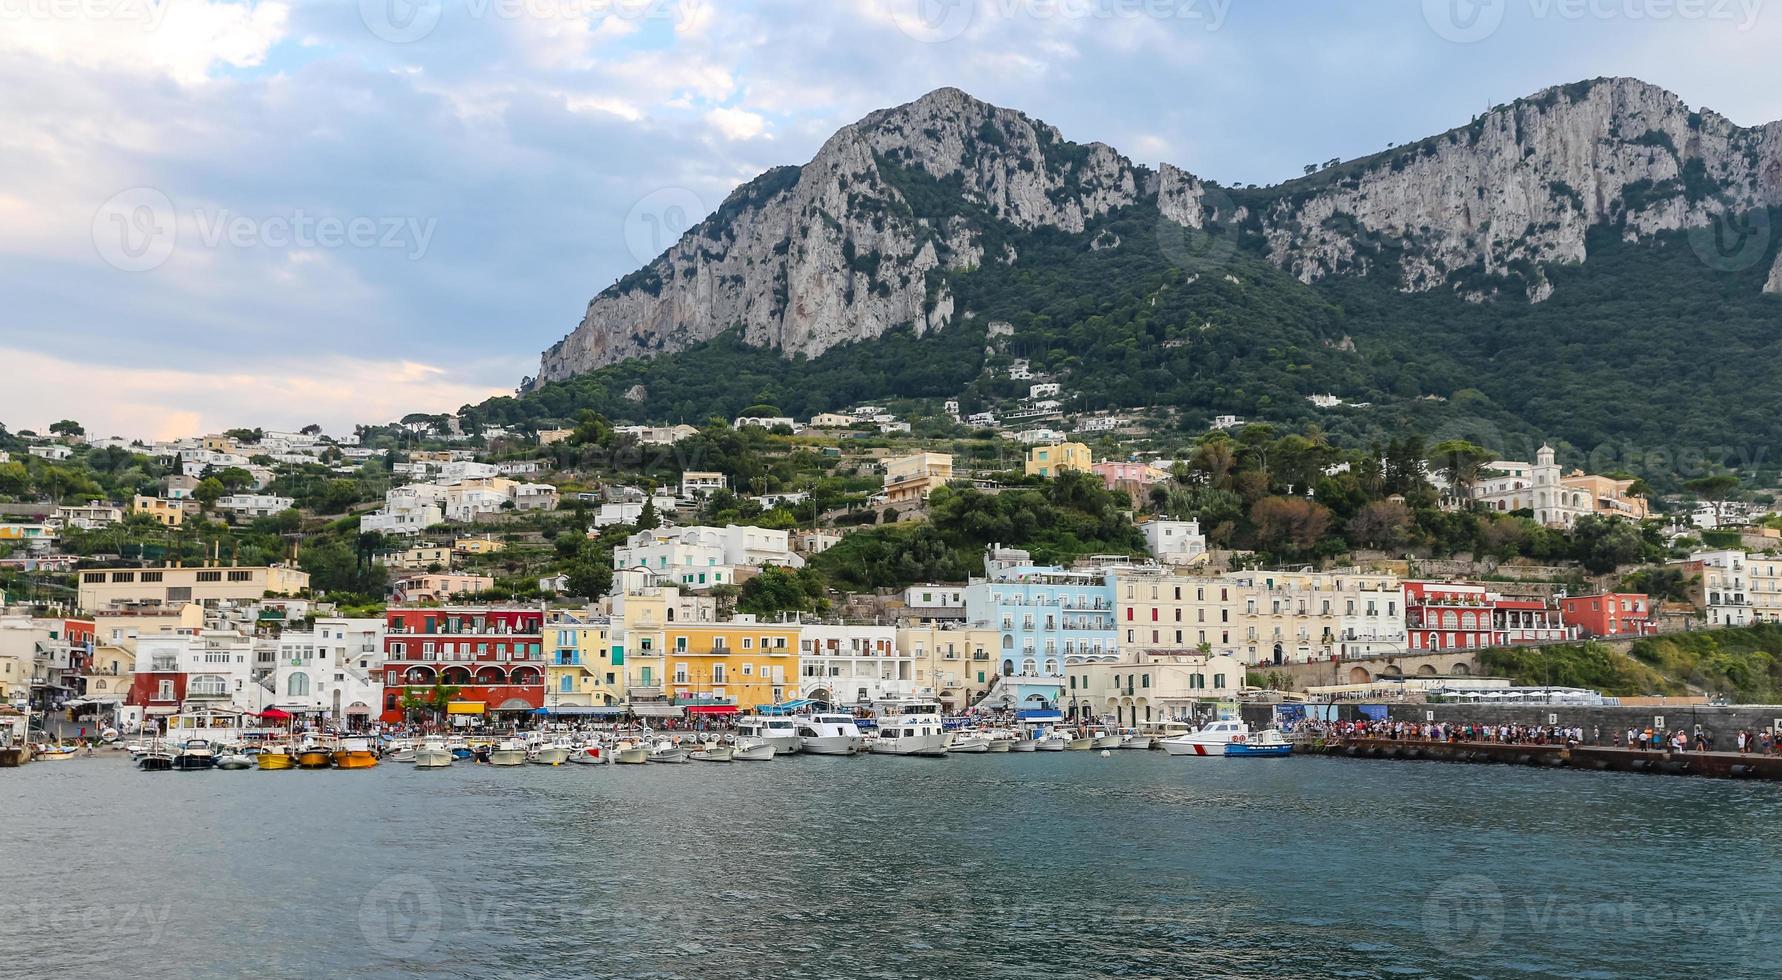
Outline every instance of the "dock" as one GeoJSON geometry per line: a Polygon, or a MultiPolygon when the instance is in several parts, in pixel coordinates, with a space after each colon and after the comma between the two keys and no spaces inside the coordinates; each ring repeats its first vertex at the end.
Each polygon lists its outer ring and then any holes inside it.
{"type": "Polygon", "coordinates": [[[1717,778],[1782,780],[1782,756],[1718,752],[1680,752],[1580,745],[1421,740],[1417,739],[1350,738],[1297,743],[1295,753],[1358,758],[1514,765],[1717,778]]]}

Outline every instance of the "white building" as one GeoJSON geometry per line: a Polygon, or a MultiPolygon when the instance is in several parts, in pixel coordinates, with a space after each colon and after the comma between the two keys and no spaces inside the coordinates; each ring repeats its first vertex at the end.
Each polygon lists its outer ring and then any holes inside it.
{"type": "Polygon", "coordinates": [[[899,650],[895,626],[805,623],[800,630],[800,696],[841,706],[868,705],[881,699],[914,697],[918,692],[913,655],[899,650]]]}
{"type": "Polygon", "coordinates": [[[353,619],[317,619],[313,633],[286,632],[278,638],[275,666],[265,681],[271,705],[296,715],[319,715],[336,724],[370,720],[382,710],[382,667],[385,621],[381,618],[353,619]]]}
{"type": "Polygon", "coordinates": [[[361,530],[365,532],[379,532],[393,534],[417,534],[427,528],[443,523],[446,488],[433,484],[412,484],[387,490],[385,506],[374,513],[361,518],[361,530]]]}
{"type": "Polygon", "coordinates": [[[514,487],[512,499],[517,511],[555,511],[559,503],[559,493],[556,487],[548,484],[522,483],[514,487]]]}
{"type": "MultiPolygon", "coordinates": [[[[600,504],[593,521],[594,527],[606,527],[618,524],[636,524],[642,515],[644,504],[641,500],[600,504]]],[[[658,515],[674,510],[676,503],[676,498],[664,496],[656,496],[651,498],[658,515]]]]}
{"type": "Polygon", "coordinates": [[[40,458],[53,461],[61,461],[69,459],[73,453],[69,447],[57,444],[47,444],[49,445],[30,446],[27,451],[30,455],[40,458]]]}
{"type": "Polygon", "coordinates": [[[1197,520],[1184,521],[1159,518],[1141,524],[1140,529],[1146,540],[1148,552],[1162,563],[1179,565],[1192,564],[1206,558],[1206,539],[1200,528],[1197,520]]]}
{"type": "Polygon", "coordinates": [[[268,494],[234,494],[219,498],[216,505],[219,510],[243,517],[259,517],[270,516],[294,507],[294,498],[268,494]]]}
{"type": "Polygon", "coordinates": [[[781,416],[767,417],[739,417],[734,420],[732,428],[741,429],[750,426],[771,429],[782,426],[797,432],[798,426],[794,418],[781,416]]]}
{"type": "Polygon", "coordinates": [[[1058,396],[1061,390],[1060,384],[1056,382],[1044,382],[1030,385],[1028,398],[1035,401],[1045,398],[1050,398],[1058,396]]]}
{"type": "Polygon", "coordinates": [[[472,461],[452,460],[440,464],[440,481],[448,485],[459,482],[492,478],[501,475],[497,465],[472,461]]]}
{"type": "Polygon", "coordinates": [[[805,560],[791,550],[788,531],[727,524],[724,528],[701,526],[640,530],[627,539],[626,545],[614,549],[614,570],[642,573],[652,585],[678,584],[684,588],[702,589],[717,585],[736,583],[739,570],[776,566],[801,569],[805,560]]]}
{"type": "Polygon", "coordinates": [[[58,507],[54,512],[50,523],[87,530],[108,526],[124,519],[124,508],[94,500],[85,505],[73,505],[58,507]]]}
{"type": "Polygon", "coordinates": [[[446,518],[453,521],[468,523],[474,522],[484,514],[498,513],[514,503],[514,492],[517,484],[504,478],[495,477],[466,480],[446,487],[444,510],[446,518]]]}
{"type": "Polygon", "coordinates": [[[717,472],[691,471],[683,471],[680,489],[680,497],[685,500],[702,498],[718,490],[727,489],[727,478],[723,473],[717,472]]]}
{"type": "Polygon", "coordinates": [[[679,424],[671,426],[654,426],[632,425],[614,427],[617,434],[634,436],[641,445],[671,445],[698,433],[697,429],[690,425],[679,424]]]}
{"type": "Polygon", "coordinates": [[[1215,417],[1211,424],[1211,428],[1217,430],[1227,430],[1243,425],[1244,421],[1241,417],[1233,415],[1221,415],[1215,417]]]}

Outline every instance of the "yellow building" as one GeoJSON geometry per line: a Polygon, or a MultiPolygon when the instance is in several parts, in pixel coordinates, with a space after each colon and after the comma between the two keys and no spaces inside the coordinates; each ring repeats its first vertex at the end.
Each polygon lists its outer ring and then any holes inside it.
{"type": "Polygon", "coordinates": [[[545,693],[545,705],[553,709],[583,707],[617,707],[625,698],[625,673],[626,659],[623,645],[614,642],[610,623],[597,621],[581,622],[566,616],[562,621],[544,626],[544,638],[547,651],[547,687],[545,693]]]}
{"type": "Polygon", "coordinates": [[[1093,465],[1093,455],[1089,447],[1081,443],[1067,442],[1054,445],[1037,446],[1029,450],[1024,469],[1026,475],[1050,478],[1068,470],[1091,472],[1093,465]]]}
{"type": "Polygon", "coordinates": [[[78,595],[79,608],[94,613],[118,603],[160,603],[169,604],[191,602],[212,604],[224,600],[241,602],[258,600],[269,594],[292,595],[307,590],[310,580],[309,574],[291,566],[275,565],[252,567],[169,567],[146,569],[108,569],[82,572],[78,595]]]}
{"type": "Polygon", "coordinates": [[[505,549],[505,542],[485,536],[483,537],[460,537],[454,543],[454,550],[464,555],[477,555],[492,554],[505,549]]]}
{"type": "Polygon", "coordinates": [[[441,545],[424,545],[410,548],[399,554],[393,555],[386,559],[386,564],[392,568],[422,571],[438,566],[441,571],[451,571],[454,554],[451,548],[441,545]]]}
{"type": "Polygon", "coordinates": [[[183,523],[184,513],[181,501],[137,495],[132,499],[131,514],[146,514],[165,526],[178,527],[183,523]]]}
{"type": "Polygon", "coordinates": [[[883,485],[887,503],[894,505],[925,500],[934,489],[944,485],[953,478],[954,457],[949,453],[922,452],[888,459],[883,463],[885,470],[883,485]]]}
{"type": "Polygon", "coordinates": [[[961,710],[976,703],[994,683],[996,675],[994,653],[999,647],[1000,631],[987,627],[968,627],[930,623],[897,628],[898,652],[913,659],[916,687],[928,689],[951,710],[961,710]]]}
{"type": "Polygon", "coordinates": [[[754,621],[753,617],[739,615],[732,622],[666,625],[664,629],[667,646],[663,652],[668,673],[668,688],[676,701],[689,705],[690,711],[703,703],[715,706],[734,705],[738,711],[747,712],[784,701],[797,694],[800,629],[796,624],[765,624],[754,621]]]}

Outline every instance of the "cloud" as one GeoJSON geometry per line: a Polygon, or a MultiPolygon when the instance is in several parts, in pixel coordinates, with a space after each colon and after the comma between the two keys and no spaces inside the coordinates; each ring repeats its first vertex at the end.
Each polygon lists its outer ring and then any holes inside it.
{"type": "MultiPolygon", "coordinates": [[[[220,366],[214,370],[106,365],[0,347],[0,362],[7,365],[8,384],[0,388],[0,416],[14,429],[44,430],[55,419],[76,418],[94,435],[167,439],[208,433],[243,424],[289,429],[316,422],[331,432],[348,432],[356,423],[392,421],[412,412],[453,412],[461,405],[512,392],[439,366],[413,361],[367,361],[332,355],[283,358],[275,362],[220,366]]],[[[495,363],[492,377],[503,377],[517,368],[511,363],[495,363]]]]}
{"type": "Polygon", "coordinates": [[[752,140],[766,135],[767,123],[762,115],[744,110],[732,108],[718,108],[706,113],[706,120],[729,140],[752,140]]]}

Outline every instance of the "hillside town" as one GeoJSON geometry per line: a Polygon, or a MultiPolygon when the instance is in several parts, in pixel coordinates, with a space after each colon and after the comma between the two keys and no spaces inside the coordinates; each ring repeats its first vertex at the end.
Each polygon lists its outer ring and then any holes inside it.
{"type": "MultiPolygon", "coordinates": [[[[347,436],[250,430],[158,443],[86,438],[72,422],[50,437],[18,434],[29,468],[10,459],[0,561],[12,590],[0,621],[0,696],[10,706],[133,731],[159,731],[198,717],[279,715],[343,731],[432,719],[460,726],[520,726],[541,718],[726,718],[808,702],[853,710],[896,699],[933,698],[949,713],[1033,711],[1121,726],[1194,719],[1214,705],[1285,695],[1414,699],[1429,691],[1510,686],[1488,652],[1782,623],[1782,532],[1716,485],[1662,520],[1636,480],[1568,471],[1544,445],[1530,462],[1494,459],[1477,447],[1446,444],[1380,464],[1417,488],[1352,507],[1342,552],[1322,549],[1335,523],[1314,516],[1368,461],[1236,419],[1214,427],[1181,458],[1127,451],[1113,431],[1094,446],[1041,427],[994,434],[1014,450],[911,436],[909,420],[876,405],[807,420],[752,414],[709,427],[613,425],[597,416],[527,432],[484,426],[470,439],[454,420],[417,419],[347,436]],[[1062,549],[1037,526],[1004,525],[1010,536],[970,546],[961,577],[866,577],[867,542],[941,523],[962,499],[1013,501],[1019,493],[1094,495],[1072,506],[1114,523],[1062,549]],[[1634,549],[1603,565],[1587,555],[1549,559],[1456,553],[1415,541],[1407,514],[1419,493],[1436,521],[1462,514],[1553,535],[1638,527],[1634,549]],[[1254,496],[1246,541],[1218,517],[1217,493],[1254,496]],[[1243,491],[1244,478],[1275,480],[1297,465],[1303,487],[1243,491]],[[1266,537],[1271,509],[1315,526],[1266,537]],[[102,476],[124,465],[138,471],[102,496],[102,476]],[[1275,473],[1259,475],[1243,458],[1273,452],[1275,473]],[[776,476],[790,459],[827,477],[776,476]]],[[[1034,384],[1044,407],[1058,386],[1034,384]]]]}

